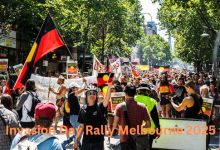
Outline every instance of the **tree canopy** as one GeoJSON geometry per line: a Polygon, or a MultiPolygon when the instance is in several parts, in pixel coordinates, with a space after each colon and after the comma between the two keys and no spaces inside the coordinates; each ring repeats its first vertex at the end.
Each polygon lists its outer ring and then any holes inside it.
{"type": "MultiPolygon", "coordinates": [[[[194,63],[198,70],[200,70],[204,64],[210,64],[212,61],[212,50],[214,45],[214,41],[216,37],[216,31],[218,30],[220,23],[219,24],[220,16],[220,6],[218,1],[208,0],[164,0],[160,3],[161,5],[158,15],[159,19],[161,23],[161,26],[168,30],[176,40],[175,45],[175,55],[184,61],[190,63],[194,63]],[[208,33],[210,37],[201,37],[201,34],[205,32],[208,33]]],[[[160,0],[153,0],[154,2],[160,0]]]]}
{"type": "Polygon", "coordinates": [[[171,60],[172,60],[172,55],[170,50],[170,46],[168,42],[163,39],[160,35],[146,35],[139,41],[137,47],[138,45],[138,55],[140,56],[140,60],[141,58],[143,64],[154,65],[169,65],[171,60]]]}
{"type": "Polygon", "coordinates": [[[140,12],[141,10],[141,6],[138,0],[12,0],[5,0],[4,2],[0,2],[1,6],[0,9],[3,12],[0,18],[0,24],[6,24],[16,26],[16,30],[20,33],[25,40],[32,42],[36,36],[45,17],[49,11],[67,44],[76,47],[83,47],[97,55],[109,53],[114,54],[118,56],[123,55],[129,56],[132,52],[132,48],[141,37],[143,32],[143,17],[140,12]]]}

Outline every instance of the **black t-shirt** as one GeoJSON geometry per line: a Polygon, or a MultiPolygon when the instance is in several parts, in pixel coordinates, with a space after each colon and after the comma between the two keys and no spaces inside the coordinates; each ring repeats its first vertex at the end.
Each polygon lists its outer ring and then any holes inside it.
{"type": "Polygon", "coordinates": [[[185,96],[186,93],[187,95],[187,92],[184,86],[177,86],[175,92],[176,90],[175,94],[177,98],[177,100],[180,104],[181,103],[185,96]]]}
{"type": "Polygon", "coordinates": [[[104,107],[102,102],[98,105],[90,106],[83,106],[80,111],[79,115],[78,120],[79,123],[84,124],[84,128],[83,143],[96,143],[103,142],[104,140],[105,129],[105,125],[107,125],[106,115],[107,113],[107,107],[104,107]],[[87,130],[90,129],[92,128],[92,134],[87,130]],[[98,130],[100,134],[98,135],[93,135],[97,133],[98,130]]]}
{"type": "Polygon", "coordinates": [[[75,93],[72,92],[72,94],[71,92],[68,96],[68,100],[70,109],[70,115],[78,115],[80,110],[80,106],[79,102],[78,97],[75,96],[75,93]]]}

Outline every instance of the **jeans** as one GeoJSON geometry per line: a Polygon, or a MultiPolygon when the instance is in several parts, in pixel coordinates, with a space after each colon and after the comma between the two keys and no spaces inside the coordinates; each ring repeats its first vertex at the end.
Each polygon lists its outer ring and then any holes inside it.
{"type": "Polygon", "coordinates": [[[76,127],[77,129],[79,125],[78,120],[78,115],[70,115],[70,122],[71,124],[74,129],[74,132],[76,136],[76,127]]]}

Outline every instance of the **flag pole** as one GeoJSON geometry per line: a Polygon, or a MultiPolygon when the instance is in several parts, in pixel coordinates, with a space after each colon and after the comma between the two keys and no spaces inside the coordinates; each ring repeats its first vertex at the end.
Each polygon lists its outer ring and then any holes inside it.
{"type": "Polygon", "coordinates": [[[65,41],[61,35],[60,32],[55,23],[53,20],[53,18],[51,16],[49,12],[48,13],[48,14],[51,18],[52,22],[53,21],[54,25],[57,30],[57,31],[59,34],[64,43],[65,46],[67,50],[70,55],[70,56],[72,59],[73,61],[74,59],[74,58],[71,53],[65,41]]]}

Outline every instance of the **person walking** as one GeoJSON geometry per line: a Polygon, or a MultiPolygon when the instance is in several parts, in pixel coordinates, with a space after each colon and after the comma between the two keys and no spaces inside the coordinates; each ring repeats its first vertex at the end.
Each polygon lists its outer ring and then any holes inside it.
{"type": "Polygon", "coordinates": [[[138,131],[138,125],[140,130],[142,125],[145,127],[143,128],[149,128],[151,125],[150,120],[150,116],[147,109],[145,105],[137,102],[133,99],[136,94],[136,87],[132,85],[127,85],[124,90],[125,94],[125,102],[121,103],[116,106],[116,109],[114,115],[113,129],[116,129],[119,124],[124,130],[127,125],[129,129],[133,128],[137,130],[134,136],[129,133],[128,131],[128,135],[124,134],[120,134],[120,142],[121,150],[139,150],[139,149],[143,150],[147,150],[149,149],[148,136],[144,134],[143,135],[141,131],[138,131]],[[143,125],[143,121],[146,123],[143,125]],[[139,132],[141,135],[137,134],[139,132]]]}

